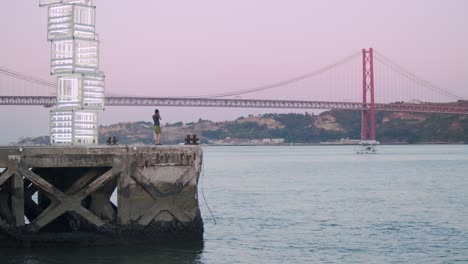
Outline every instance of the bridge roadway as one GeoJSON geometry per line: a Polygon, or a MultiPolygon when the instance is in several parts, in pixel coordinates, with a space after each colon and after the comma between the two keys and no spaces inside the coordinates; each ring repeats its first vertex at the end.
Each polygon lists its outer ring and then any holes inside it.
{"type": "MultiPolygon", "coordinates": [[[[230,99],[208,98],[160,97],[149,98],[145,97],[116,97],[108,96],[105,103],[108,106],[166,106],[189,107],[219,107],[242,108],[259,108],[282,109],[336,109],[360,111],[364,108],[370,109],[369,104],[364,107],[362,103],[356,102],[338,102],[316,101],[271,100],[253,99],[230,99]]],[[[459,107],[451,105],[439,103],[422,103],[418,104],[400,103],[392,103],[388,104],[375,104],[375,111],[406,112],[435,113],[455,114],[468,115],[468,107],[459,107]]],[[[56,96],[0,96],[0,105],[38,105],[48,107],[53,107],[56,103],[56,96]]]]}

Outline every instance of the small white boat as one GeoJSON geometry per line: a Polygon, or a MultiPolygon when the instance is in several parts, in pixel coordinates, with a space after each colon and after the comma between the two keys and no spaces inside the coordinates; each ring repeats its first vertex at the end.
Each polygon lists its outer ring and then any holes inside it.
{"type": "Polygon", "coordinates": [[[359,145],[357,146],[355,150],[357,154],[378,154],[376,146],[379,145],[379,141],[373,140],[361,140],[359,145]]]}

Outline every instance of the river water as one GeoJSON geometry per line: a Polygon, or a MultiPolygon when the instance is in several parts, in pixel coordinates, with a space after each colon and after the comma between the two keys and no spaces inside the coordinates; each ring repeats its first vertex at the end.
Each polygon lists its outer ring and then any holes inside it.
{"type": "Polygon", "coordinates": [[[0,249],[0,263],[107,263],[111,264],[150,263],[456,263],[468,263],[468,145],[433,145],[429,146],[380,146],[378,155],[356,155],[350,146],[270,147],[204,147],[204,172],[200,184],[200,197],[202,188],[216,221],[212,218],[205,203],[200,199],[205,226],[204,242],[198,243],[185,243],[129,248],[102,248],[11,250],[0,249]]]}

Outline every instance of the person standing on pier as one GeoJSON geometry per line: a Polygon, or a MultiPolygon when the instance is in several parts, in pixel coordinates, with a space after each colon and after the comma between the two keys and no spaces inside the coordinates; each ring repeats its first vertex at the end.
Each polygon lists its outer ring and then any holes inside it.
{"type": "Polygon", "coordinates": [[[154,123],[155,140],[155,144],[157,145],[161,145],[160,140],[161,129],[160,124],[160,120],[162,120],[158,109],[156,109],[154,115],[152,116],[154,123]]]}

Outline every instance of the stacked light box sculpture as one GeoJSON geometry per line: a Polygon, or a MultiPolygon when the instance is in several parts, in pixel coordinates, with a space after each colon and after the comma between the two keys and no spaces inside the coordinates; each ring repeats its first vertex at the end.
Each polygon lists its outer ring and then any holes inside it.
{"type": "Polygon", "coordinates": [[[40,0],[39,6],[48,8],[48,39],[51,43],[51,75],[57,76],[57,108],[51,111],[50,120],[50,140],[53,145],[63,144],[68,145],[89,145],[98,144],[98,112],[104,109],[104,73],[99,70],[99,46],[98,35],[95,30],[96,10],[92,0],[40,0]]]}

